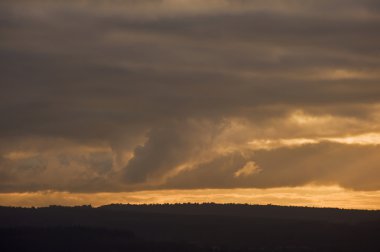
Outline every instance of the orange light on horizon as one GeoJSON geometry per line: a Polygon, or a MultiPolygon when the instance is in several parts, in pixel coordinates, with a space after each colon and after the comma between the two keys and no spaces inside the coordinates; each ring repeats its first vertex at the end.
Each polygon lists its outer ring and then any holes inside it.
{"type": "Polygon", "coordinates": [[[100,193],[77,193],[50,191],[19,193],[0,193],[0,205],[5,206],[39,207],[43,206],[56,205],[72,206],[77,205],[89,205],[98,206],[115,203],[146,204],[181,203],[203,203],[207,202],[222,203],[251,204],[267,205],[266,204],[293,206],[326,207],[352,209],[380,209],[380,191],[353,191],[342,188],[338,186],[313,186],[277,188],[265,189],[205,189],[183,190],[161,190],[151,191],[100,193]]]}

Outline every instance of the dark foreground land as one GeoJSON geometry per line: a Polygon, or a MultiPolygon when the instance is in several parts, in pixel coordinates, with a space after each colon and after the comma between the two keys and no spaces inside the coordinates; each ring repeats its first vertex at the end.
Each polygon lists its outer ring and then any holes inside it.
{"type": "Polygon", "coordinates": [[[87,206],[77,207],[63,207],[55,206],[43,208],[22,208],[0,207],[0,251],[88,251],[92,252],[103,251],[130,251],[134,252],[159,251],[177,252],[184,251],[218,251],[222,252],[233,251],[239,252],[258,251],[356,251],[360,252],[371,251],[380,251],[380,211],[370,211],[327,209],[292,207],[235,205],[231,204],[220,205],[216,204],[180,204],[176,205],[111,205],[95,208],[87,206]]]}

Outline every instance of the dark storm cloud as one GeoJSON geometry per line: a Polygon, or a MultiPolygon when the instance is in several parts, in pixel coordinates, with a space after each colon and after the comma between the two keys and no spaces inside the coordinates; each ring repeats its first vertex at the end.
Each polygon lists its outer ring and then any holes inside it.
{"type": "Polygon", "coordinates": [[[128,163],[126,170],[126,177],[129,182],[145,182],[149,175],[163,175],[168,171],[180,165],[199,154],[205,151],[204,144],[204,139],[199,139],[200,131],[196,127],[186,124],[176,124],[153,129],[149,134],[147,142],[142,146],[138,146],[134,151],[134,156],[128,163]]]}
{"type": "MultiPolygon", "coordinates": [[[[35,169],[36,179],[32,181],[8,179],[13,188],[29,188],[71,190],[110,190],[139,183],[162,178],[184,166],[201,166],[205,159],[215,163],[226,158],[224,150],[230,145],[243,144],[242,136],[210,141],[210,134],[225,134],[225,121],[238,119],[246,120],[267,135],[289,137],[290,127],[279,127],[277,123],[286,121],[286,117],[299,109],[312,114],[333,116],[339,123],[341,116],[361,125],[354,128],[348,122],[330,135],[379,130],[374,126],[378,121],[375,106],[380,100],[380,50],[380,4],[376,1],[333,0],[327,1],[177,1],[2,1],[0,5],[0,65],[1,69],[0,116],[0,154],[8,165],[1,162],[0,172],[7,174],[11,168],[23,165],[6,157],[15,152],[35,151],[46,153],[53,139],[66,139],[60,150],[44,155],[42,160],[56,160],[46,166],[59,171],[69,166],[72,175],[64,174],[67,178],[79,177],[74,182],[55,185],[54,176],[35,169]],[[67,145],[107,146],[111,149],[102,154],[86,151],[84,160],[65,152],[67,145]],[[34,139],[27,149],[22,143],[27,138],[34,139]],[[67,165],[58,162],[62,156],[66,156],[67,165]],[[115,179],[121,173],[125,181],[115,179]],[[269,133],[273,128],[280,129],[277,133],[269,133]]],[[[235,185],[236,178],[228,182],[210,182],[202,187],[219,187],[235,185]]],[[[307,133],[307,138],[322,134],[317,128],[314,133],[307,133]]],[[[267,178],[268,183],[252,185],[262,187],[273,185],[267,178]]]]}

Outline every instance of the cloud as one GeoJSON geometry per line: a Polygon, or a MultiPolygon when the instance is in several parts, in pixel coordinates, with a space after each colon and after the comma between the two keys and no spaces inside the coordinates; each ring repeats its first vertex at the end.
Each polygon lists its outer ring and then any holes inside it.
{"type": "MultiPolygon", "coordinates": [[[[136,1],[71,1],[7,0],[0,3],[0,65],[2,72],[0,79],[0,155],[1,191],[23,191],[47,189],[78,191],[106,191],[139,190],[155,187],[176,187],[181,180],[184,187],[264,187],[280,185],[294,186],[315,181],[371,190],[378,187],[374,181],[359,187],[359,179],[348,179],[344,167],[350,166],[350,172],[362,169],[359,160],[348,166],[343,157],[356,151],[366,158],[366,167],[374,173],[372,150],[378,146],[367,146],[380,131],[379,44],[379,1],[330,0],[244,1],[215,0],[197,1],[156,0],[136,1]],[[318,173],[305,174],[284,164],[296,162],[290,158],[314,156],[331,168],[329,179],[320,178],[318,173]],[[349,136],[369,136],[369,140],[354,139],[351,147],[346,145],[349,136]],[[336,154],[334,168],[327,154],[328,150],[336,154]],[[270,178],[266,175],[276,164],[281,164],[270,178]],[[251,165],[253,161],[263,171],[257,174],[251,165]],[[266,152],[253,144],[270,145],[266,152]],[[34,176],[26,176],[27,171],[32,171],[34,176]],[[221,168],[227,173],[217,174],[221,168]]],[[[324,169],[309,164],[317,170],[324,169]]],[[[359,176],[364,181],[370,178],[359,176]]]]}
{"type": "Polygon", "coordinates": [[[80,191],[87,192],[96,191],[100,188],[111,191],[118,187],[116,178],[116,167],[114,155],[110,148],[102,147],[104,148],[83,145],[79,145],[70,141],[55,139],[45,139],[38,141],[34,139],[24,139],[24,142],[18,142],[19,147],[17,149],[13,148],[9,151],[4,151],[0,160],[0,173],[6,175],[1,178],[0,190],[4,192],[11,192],[34,191],[55,189],[56,190],[80,191]]]}
{"type": "Polygon", "coordinates": [[[378,190],[380,186],[378,179],[377,179],[380,174],[379,163],[380,159],[378,155],[379,150],[379,146],[367,146],[347,145],[325,142],[317,144],[309,144],[291,148],[286,147],[269,150],[263,150],[252,152],[250,156],[234,153],[202,164],[192,170],[186,171],[181,173],[167,181],[162,187],[167,188],[183,189],[206,188],[265,188],[288,187],[311,185],[339,185],[343,187],[358,190],[378,190]],[[248,176],[235,176],[238,174],[243,174],[243,170],[252,172],[244,174],[248,176]]]}
{"type": "Polygon", "coordinates": [[[244,176],[248,176],[261,172],[261,169],[254,163],[256,162],[251,161],[249,162],[248,162],[240,169],[234,173],[234,176],[237,177],[244,176]]]}
{"type": "MultiPolygon", "coordinates": [[[[166,174],[179,168],[185,164],[194,160],[200,161],[205,154],[210,154],[213,141],[213,134],[218,134],[218,132],[210,132],[210,123],[195,122],[191,121],[189,122],[173,122],[154,129],[149,133],[147,142],[142,145],[137,147],[134,151],[134,155],[125,168],[125,177],[127,181],[133,183],[144,182],[149,179],[150,175],[158,178],[166,174]]],[[[187,165],[191,167],[188,163],[187,165]]]]}

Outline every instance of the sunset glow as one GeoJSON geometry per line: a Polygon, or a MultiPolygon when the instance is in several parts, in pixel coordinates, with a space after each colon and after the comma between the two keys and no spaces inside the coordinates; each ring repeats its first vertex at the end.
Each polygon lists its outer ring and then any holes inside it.
{"type": "Polygon", "coordinates": [[[0,4],[0,63],[2,69],[0,83],[0,205],[30,206],[92,204],[96,206],[112,203],[138,203],[210,202],[294,205],[347,208],[380,209],[380,10],[378,1],[326,0],[276,0],[272,1],[252,0],[146,0],[142,1],[92,0],[3,0],[0,4]]]}

